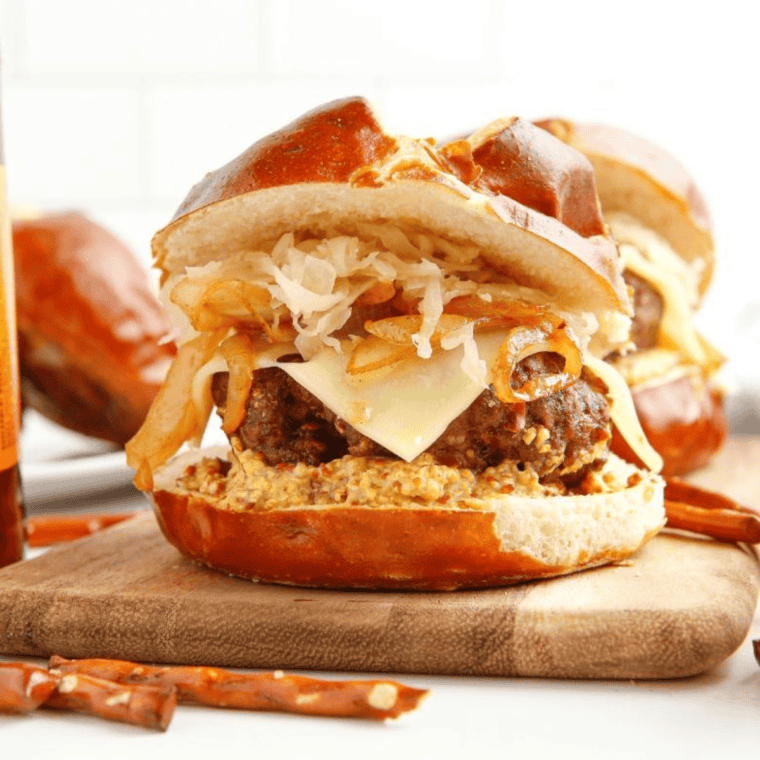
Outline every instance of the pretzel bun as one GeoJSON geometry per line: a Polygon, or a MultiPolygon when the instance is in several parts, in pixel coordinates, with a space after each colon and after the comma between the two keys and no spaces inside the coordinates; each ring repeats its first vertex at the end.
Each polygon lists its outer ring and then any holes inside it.
{"type": "MultiPolygon", "coordinates": [[[[616,364],[628,381],[641,423],[651,444],[664,457],[663,475],[682,475],[706,464],[721,446],[727,434],[723,392],[715,375],[724,358],[697,333],[692,321],[711,279],[715,264],[711,220],[706,200],[685,168],[664,150],[646,140],[615,127],[596,124],[580,124],[561,119],[548,119],[537,124],[584,153],[594,166],[603,213],[620,245],[623,260],[635,275],[647,281],[666,301],[664,320],[669,320],[652,346],[638,346],[639,351],[616,364]],[[679,269],[671,255],[675,254],[687,264],[679,269]]],[[[621,436],[614,437],[612,449],[622,456],[638,462],[621,436]]]]}
{"type": "Polygon", "coordinates": [[[24,403],[58,424],[75,431],[123,446],[139,429],[161,385],[175,349],[172,343],[160,344],[172,331],[168,319],[150,284],[147,272],[133,253],[121,240],[82,213],[69,212],[14,219],[12,227],[16,277],[16,296],[21,379],[24,403]]]}
{"type": "Polygon", "coordinates": [[[662,148],[641,137],[619,128],[604,124],[586,124],[555,118],[536,122],[542,127],[586,155],[594,167],[600,201],[605,216],[619,211],[630,214],[664,237],[676,252],[687,262],[699,262],[701,271],[699,293],[704,296],[712,277],[715,265],[711,217],[706,199],[685,167],[662,148]]]}
{"type": "MultiPolygon", "coordinates": [[[[603,234],[584,237],[573,230],[594,224],[582,219],[600,213],[592,182],[588,184],[588,203],[575,211],[575,224],[570,225],[532,209],[512,197],[493,192],[484,193],[467,184],[463,164],[474,162],[469,154],[457,155],[456,163],[447,164],[445,149],[438,155],[430,142],[386,135],[368,104],[358,98],[316,109],[280,131],[261,140],[236,159],[207,176],[193,188],[176,213],[173,221],[153,237],[153,249],[157,266],[167,275],[251,248],[299,227],[319,233],[332,229],[351,229],[361,221],[411,220],[428,232],[481,246],[485,261],[562,301],[594,311],[628,311],[629,305],[613,242],[603,234]],[[573,286],[583,282],[583,292],[573,286]]],[[[546,193],[558,193],[568,181],[555,166],[566,154],[558,140],[551,143],[556,155],[547,155],[545,172],[556,172],[546,193]]],[[[491,134],[483,129],[470,151],[488,142],[499,144],[508,124],[494,123],[491,134]]],[[[580,161],[576,173],[585,170],[580,161]]]]}
{"type": "MultiPolygon", "coordinates": [[[[724,410],[724,394],[718,385],[699,367],[692,363],[684,363],[678,353],[654,350],[638,358],[638,365],[651,364],[650,377],[638,375],[631,388],[632,397],[643,429],[649,442],[663,458],[662,475],[667,477],[683,475],[706,465],[723,445],[728,433],[728,424],[724,410]]],[[[613,432],[611,450],[624,459],[639,464],[640,460],[617,430],[613,432]]]]}
{"type": "Polygon", "coordinates": [[[631,556],[663,526],[661,479],[612,456],[598,479],[606,482],[605,492],[564,497],[538,492],[528,497],[502,496],[446,508],[436,505],[409,507],[352,507],[320,508],[312,504],[294,504],[286,509],[257,512],[254,504],[243,505],[236,511],[221,509],[213,497],[176,488],[176,480],[199,456],[195,452],[177,458],[158,474],[152,497],[161,527],[168,540],[188,557],[218,570],[267,582],[320,587],[448,590],[513,584],[525,580],[554,576],[609,563],[631,556]]]}
{"type": "MultiPolygon", "coordinates": [[[[153,251],[163,275],[165,300],[187,335],[144,427],[127,446],[128,461],[137,471],[136,483],[151,496],[165,537],[190,558],[226,572],[268,582],[334,587],[441,589],[503,585],[606,563],[632,555],[665,522],[661,478],[604,453],[605,434],[596,435],[594,447],[573,483],[542,483],[529,466],[516,461],[497,493],[488,483],[503,475],[433,462],[425,450],[484,390],[463,372],[469,348],[487,353],[486,339],[463,344],[462,365],[443,366],[459,349],[439,350],[435,334],[426,351],[421,326],[412,340],[404,330],[409,321],[422,326],[435,288],[426,290],[414,310],[394,319],[362,322],[366,331],[391,321],[394,329],[363,345],[381,349],[380,373],[351,387],[352,361],[365,338],[354,336],[333,347],[340,330],[316,335],[324,344],[314,348],[315,330],[328,318],[308,322],[317,301],[285,277],[312,265],[320,284],[362,246],[390,247],[386,262],[396,262],[396,302],[410,285],[400,256],[413,268],[453,256],[458,263],[446,272],[476,271],[467,287],[503,349],[496,322],[516,318],[499,311],[502,291],[541,300],[519,307],[534,315],[550,307],[563,315],[537,351],[551,351],[571,323],[583,331],[588,367],[606,365],[597,357],[626,343],[631,309],[614,242],[605,233],[590,165],[583,156],[522,119],[499,120],[466,138],[435,149],[432,141],[387,135],[365,99],[351,98],[324,105],[262,140],[194,187],[169,225],[153,236],[153,251]],[[257,404],[250,377],[261,368],[275,368],[315,396],[342,435],[348,423],[371,445],[385,446],[386,454],[352,455],[315,465],[289,460],[269,465],[264,451],[244,446],[239,426],[250,412],[239,404],[240,388],[257,404]],[[219,412],[227,424],[232,407],[241,413],[227,431],[232,445],[221,452],[195,449],[173,456],[184,442],[198,443],[206,420],[195,413],[221,403],[196,391],[226,367],[230,384],[219,412]],[[275,321],[268,310],[272,292],[288,302],[275,321]],[[293,315],[294,326],[285,350],[276,342],[293,315]],[[291,263],[274,265],[285,250],[294,254],[291,263]],[[246,351],[254,342],[258,347],[247,366],[246,351]],[[406,358],[385,358],[388,347],[406,358]],[[440,246],[439,259],[422,252],[440,246]]],[[[629,438],[645,460],[653,454],[639,428],[629,438]]],[[[368,274],[342,275],[341,287],[350,288],[368,274]]],[[[533,430],[524,439],[539,448],[547,440],[533,430]]],[[[603,388],[617,383],[601,368],[603,388]]],[[[524,317],[539,331],[542,317],[524,317]]]]}

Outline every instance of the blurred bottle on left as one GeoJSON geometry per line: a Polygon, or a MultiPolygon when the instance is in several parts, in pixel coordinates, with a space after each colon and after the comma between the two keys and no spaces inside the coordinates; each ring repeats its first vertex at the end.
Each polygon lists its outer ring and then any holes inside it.
{"type": "Polygon", "coordinates": [[[2,112],[0,108],[0,568],[23,558],[23,531],[24,513],[20,487],[18,438],[20,429],[20,401],[15,310],[13,256],[2,137],[2,112]]]}

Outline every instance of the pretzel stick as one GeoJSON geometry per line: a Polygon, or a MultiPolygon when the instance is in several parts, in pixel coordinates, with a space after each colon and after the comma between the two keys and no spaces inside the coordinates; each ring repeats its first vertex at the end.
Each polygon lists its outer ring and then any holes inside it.
{"type": "Polygon", "coordinates": [[[59,671],[51,670],[51,674],[58,677],[57,687],[43,705],[55,709],[75,711],[107,719],[165,731],[169,724],[177,704],[176,690],[170,685],[158,684],[154,685],[118,683],[84,674],[72,673],[63,674],[59,671]]]}
{"type": "Polygon", "coordinates": [[[26,538],[29,546],[37,548],[49,546],[56,543],[72,541],[79,538],[87,536],[111,526],[127,520],[140,513],[137,512],[119,514],[93,513],[74,515],[37,516],[28,518],[25,523],[26,538]]]}
{"type": "Polygon", "coordinates": [[[684,529],[710,536],[719,540],[749,543],[760,543],[760,513],[725,496],[693,485],[678,478],[666,478],[665,493],[665,505],[668,527],[684,529]]]}
{"type": "Polygon", "coordinates": [[[665,504],[668,527],[688,530],[706,535],[722,541],[752,543],[760,543],[760,517],[742,512],[722,509],[705,508],[666,499],[665,504]]]}
{"type": "Polygon", "coordinates": [[[177,688],[178,703],[242,709],[276,711],[323,716],[365,718],[381,720],[397,717],[416,708],[427,691],[384,680],[348,681],[323,680],[297,675],[286,675],[280,671],[272,673],[244,674],[208,667],[158,667],[117,660],[92,659],[71,661],[54,655],[50,661],[50,667],[69,673],[85,673],[123,683],[154,683],[171,684],[177,688]]]}
{"type": "Polygon", "coordinates": [[[52,695],[59,680],[45,669],[22,663],[0,663],[0,713],[26,714],[36,709],[52,695]]]}
{"type": "Polygon", "coordinates": [[[746,513],[760,517],[760,512],[748,506],[741,504],[726,496],[697,486],[676,477],[665,478],[665,499],[681,502],[706,509],[722,509],[746,513]]]}

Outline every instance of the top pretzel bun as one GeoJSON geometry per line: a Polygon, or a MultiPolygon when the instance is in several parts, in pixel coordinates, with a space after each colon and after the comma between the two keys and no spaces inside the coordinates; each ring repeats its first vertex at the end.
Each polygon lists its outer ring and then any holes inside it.
{"type": "Polygon", "coordinates": [[[605,215],[620,211],[630,214],[663,236],[676,252],[688,262],[701,261],[702,268],[699,286],[700,295],[704,296],[712,277],[715,263],[712,223],[707,203],[691,175],[672,155],[645,139],[619,128],[603,124],[585,124],[559,118],[549,118],[535,123],[586,155],[594,167],[600,201],[605,215]]]}
{"type": "Polygon", "coordinates": [[[447,238],[480,246],[484,260],[529,286],[543,290],[564,306],[595,312],[615,312],[630,316],[631,309],[615,244],[605,232],[590,163],[581,154],[521,118],[497,121],[468,138],[437,148],[432,141],[390,136],[384,131],[367,101],[356,96],[322,105],[261,140],[226,165],[208,175],[192,189],[169,224],[154,236],[152,245],[156,263],[166,278],[191,266],[198,266],[252,248],[292,230],[351,232],[358,222],[403,222],[447,238]],[[501,185],[501,170],[516,158],[513,187],[501,185]]]}

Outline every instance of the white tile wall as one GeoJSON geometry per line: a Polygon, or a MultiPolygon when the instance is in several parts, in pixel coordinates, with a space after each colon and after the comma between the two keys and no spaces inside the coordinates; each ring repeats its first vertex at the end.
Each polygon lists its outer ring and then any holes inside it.
{"type": "Polygon", "coordinates": [[[148,263],[150,234],[169,218],[190,185],[210,169],[224,163],[258,137],[323,101],[348,94],[365,94],[376,102],[389,129],[410,134],[448,136],[499,116],[517,113],[530,117],[552,114],[605,121],[636,131],[668,148],[694,172],[710,201],[716,222],[720,266],[702,316],[703,328],[713,339],[727,338],[734,316],[760,298],[760,255],[755,220],[759,201],[760,152],[757,148],[755,106],[760,61],[753,27],[740,0],[726,0],[714,6],[646,0],[624,5],[596,0],[529,2],[525,0],[386,0],[382,3],[353,0],[63,0],[0,0],[0,44],[5,144],[12,200],[45,208],[81,207],[119,233],[148,263]]]}
{"type": "Polygon", "coordinates": [[[30,84],[8,89],[4,97],[5,124],[4,133],[14,195],[28,201],[54,199],[77,201],[88,198],[114,202],[128,202],[142,194],[144,169],[142,157],[140,93],[130,87],[60,86],[30,84]]]}
{"type": "Polygon", "coordinates": [[[415,77],[427,80],[444,77],[463,70],[486,70],[494,61],[493,23],[496,4],[491,0],[467,0],[466,7],[452,3],[411,2],[407,0],[384,0],[380,3],[351,0],[331,0],[327,3],[308,0],[281,0],[271,3],[268,32],[264,40],[269,71],[301,74],[307,72],[336,75],[349,71],[386,78],[415,77]]]}
{"type": "Polygon", "coordinates": [[[260,4],[257,0],[225,0],[218,2],[203,0],[183,0],[179,2],[163,2],[155,0],[25,0],[27,71],[32,75],[65,75],[107,76],[111,74],[213,74],[238,76],[257,72],[259,68],[260,4]]]}

